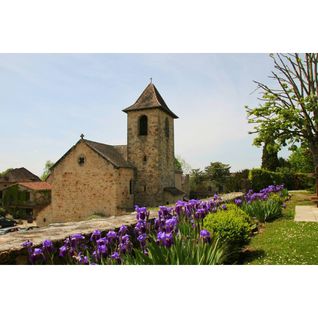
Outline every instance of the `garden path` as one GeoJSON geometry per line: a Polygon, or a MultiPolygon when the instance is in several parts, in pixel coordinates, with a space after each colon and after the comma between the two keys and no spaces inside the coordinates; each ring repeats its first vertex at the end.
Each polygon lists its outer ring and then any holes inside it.
{"type": "Polygon", "coordinates": [[[299,222],[318,222],[318,208],[314,206],[310,206],[304,205],[306,206],[296,206],[295,209],[295,216],[294,221],[299,222]]]}

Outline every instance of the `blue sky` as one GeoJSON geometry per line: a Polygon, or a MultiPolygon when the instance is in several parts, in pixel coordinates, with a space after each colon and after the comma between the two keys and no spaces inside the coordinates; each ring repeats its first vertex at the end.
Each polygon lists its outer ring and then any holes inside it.
{"type": "Polygon", "coordinates": [[[232,171],[260,166],[262,150],[252,146],[253,136],[247,134],[251,128],[247,123],[244,105],[258,105],[257,93],[251,94],[255,88],[254,80],[270,83],[268,76],[272,68],[271,60],[267,54],[0,54],[0,171],[13,167],[23,166],[37,174],[41,175],[46,160],[56,161],[78,140],[81,133],[85,133],[85,138],[111,144],[126,144],[126,114],[120,111],[134,102],[149,82],[150,76],[169,107],[180,117],[175,122],[175,153],[183,158],[194,168],[203,168],[212,161],[220,161],[231,165],[232,171]]]}

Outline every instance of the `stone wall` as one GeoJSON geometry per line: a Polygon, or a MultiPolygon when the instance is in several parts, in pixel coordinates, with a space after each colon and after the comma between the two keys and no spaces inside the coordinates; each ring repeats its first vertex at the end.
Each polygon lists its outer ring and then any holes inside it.
{"type": "Polygon", "coordinates": [[[135,177],[135,201],[137,205],[155,206],[164,203],[163,187],[175,187],[174,172],[174,139],[173,118],[162,111],[158,109],[150,109],[139,111],[132,111],[128,113],[128,127],[127,131],[128,137],[128,142],[127,149],[128,159],[137,169],[135,177]],[[145,136],[139,136],[139,119],[141,115],[146,115],[148,119],[148,134],[145,136]],[[165,121],[168,117],[169,125],[169,137],[165,137],[165,121]]]}
{"type": "Polygon", "coordinates": [[[64,158],[54,169],[47,182],[52,184],[51,203],[49,206],[39,212],[35,220],[40,227],[51,223],[83,220],[93,214],[99,214],[107,216],[117,215],[123,212],[122,207],[133,209],[133,196],[129,195],[129,181],[133,176],[133,169],[116,168],[110,163],[92,150],[84,143],[79,142],[64,158]],[[78,156],[85,156],[85,162],[82,166],[78,164],[78,156]]]}

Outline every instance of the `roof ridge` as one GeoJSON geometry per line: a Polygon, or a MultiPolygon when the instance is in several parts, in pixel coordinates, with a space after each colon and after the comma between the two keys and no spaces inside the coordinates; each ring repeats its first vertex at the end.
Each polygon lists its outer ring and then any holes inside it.
{"type": "Polygon", "coordinates": [[[178,118],[169,108],[161,95],[156,87],[153,83],[149,83],[138,98],[135,103],[128,107],[122,111],[127,112],[135,110],[140,110],[158,108],[167,113],[174,118],[178,118]]]}

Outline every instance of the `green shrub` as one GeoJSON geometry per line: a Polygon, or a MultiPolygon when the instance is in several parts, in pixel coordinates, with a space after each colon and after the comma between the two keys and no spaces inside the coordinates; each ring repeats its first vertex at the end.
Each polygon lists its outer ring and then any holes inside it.
{"type": "Polygon", "coordinates": [[[283,198],[276,194],[271,196],[268,200],[264,201],[260,200],[256,200],[250,203],[245,203],[242,205],[242,209],[251,217],[255,217],[258,221],[263,222],[274,220],[282,215],[282,208],[283,198]]]}
{"type": "Polygon", "coordinates": [[[5,209],[4,209],[0,207],[0,216],[5,217],[6,213],[5,209]]]}
{"type": "Polygon", "coordinates": [[[254,191],[258,191],[270,185],[275,184],[284,184],[287,189],[291,190],[308,189],[312,187],[315,182],[314,178],[307,174],[302,173],[282,172],[275,172],[257,168],[258,169],[253,169],[249,171],[249,179],[251,183],[251,186],[254,191]]]}
{"type": "Polygon", "coordinates": [[[227,246],[226,252],[227,260],[231,262],[236,259],[242,247],[248,243],[249,241],[252,229],[251,219],[245,212],[233,204],[227,204],[227,210],[209,214],[205,217],[204,222],[204,228],[213,233],[219,238],[221,242],[227,246]]]}

